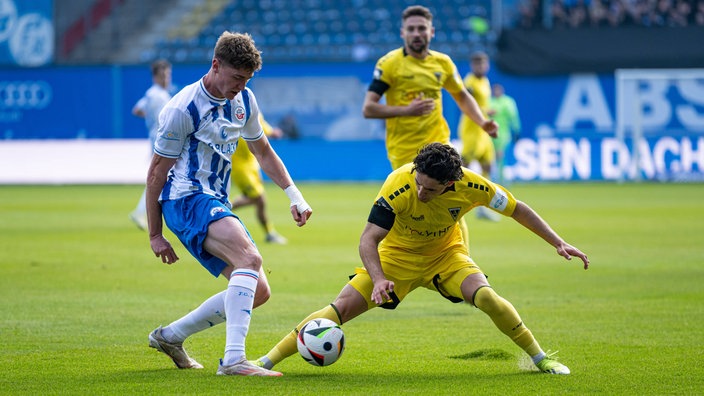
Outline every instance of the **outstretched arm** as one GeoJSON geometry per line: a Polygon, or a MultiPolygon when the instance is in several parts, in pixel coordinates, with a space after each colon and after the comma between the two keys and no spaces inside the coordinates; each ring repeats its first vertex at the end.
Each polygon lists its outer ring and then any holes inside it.
{"type": "Polygon", "coordinates": [[[558,254],[570,261],[573,256],[582,259],[585,270],[588,269],[589,261],[586,254],[585,254],[575,247],[565,242],[531,207],[521,201],[517,201],[517,205],[512,215],[516,221],[537,235],[556,248],[558,254]]]}

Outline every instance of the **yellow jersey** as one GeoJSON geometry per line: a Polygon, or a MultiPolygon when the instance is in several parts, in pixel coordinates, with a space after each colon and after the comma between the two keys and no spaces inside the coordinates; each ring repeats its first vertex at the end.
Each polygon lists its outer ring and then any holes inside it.
{"type": "Polygon", "coordinates": [[[435,142],[450,144],[450,129],[442,113],[442,88],[453,94],[464,89],[461,78],[454,63],[448,55],[431,50],[424,59],[418,59],[406,54],[403,47],[391,51],[377,61],[370,90],[386,97],[386,104],[393,106],[407,106],[417,97],[430,98],[435,101],[435,108],[430,114],[419,116],[411,116],[395,117],[386,119],[386,145],[388,158],[394,168],[413,160],[421,147],[428,143],[435,142]]]}
{"type": "MultiPolygon", "coordinates": [[[[445,192],[425,204],[418,199],[413,164],[409,163],[392,172],[387,178],[376,198],[374,205],[393,213],[393,225],[379,247],[380,252],[392,250],[397,253],[419,256],[435,256],[449,248],[461,246],[464,250],[468,248],[463,241],[458,221],[472,208],[482,205],[506,216],[512,215],[516,205],[516,200],[512,194],[503,187],[464,167],[462,180],[454,182],[445,192]]],[[[376,221],[373,209],[369,221],[385,228],[384,221],[376,221]]]]}
{"type": "MultiPolygon", "coordinates": [[[[487,117],[487,112],[489,108],[491,97],[491,88],[489,80],[486,76],[478,77],[471,73],[467,75],[463,81],[464,85],[476,101],[484,116],[487,117]]],[[[474,138],[478,135],[488,135],[480,126],[472,121],[464,114],[461,114],[460,123],[458,129],[459,135],[463,140],[466,138],[474,138]]]]}
{"type": "MultiPolygon", "coordinates": [[[[469,162],[474,159],[484,162],[491,162],[494,158],[492,138],[477,124],[464,114],[462,114],[458,126],[458,135],[462,141],[463,147],[461,154],[465,161],[469,162]]],[[[490,106],[491,94],[491,88],[489,80],[486,76],[480,77],[475,76],[473,73],[469,73],[463,81],[464,85],[476,101],[484,116],[488,117],[487,112],[490,106]]]]}

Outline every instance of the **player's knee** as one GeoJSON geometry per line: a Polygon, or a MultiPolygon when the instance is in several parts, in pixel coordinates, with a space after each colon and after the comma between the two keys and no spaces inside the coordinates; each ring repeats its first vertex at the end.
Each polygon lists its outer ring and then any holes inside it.
{"type": "Polygon", "coordinates": [[[254,250],[247,253],[238,258],[237,263],[236,262],[238,268],[244,268],[259,271],[262,265],[263,260],[261,255],[258,251],[254,250]]]}
{"type": "Polygon", "coordinates": [[[501,299],[491,287],[487,286],[483,286],[478,289],[474,294],[473,300],[473,304],[482,311],[488,314],[495,312],[500,309],[501,305],[500,300],[501,299]]]}

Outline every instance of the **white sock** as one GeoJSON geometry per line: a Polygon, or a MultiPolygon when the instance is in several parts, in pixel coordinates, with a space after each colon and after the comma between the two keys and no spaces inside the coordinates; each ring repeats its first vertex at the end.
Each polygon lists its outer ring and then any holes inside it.
{"type": "Polygon", "coordinates": [[[226,341],[225,352],[222,364],[226,366],[237,363],[245,357],[245,339],[248,331],[253,305],[254,296],[258,280],[258,272],[253,270],[243,269],[237,269],[232,273],[225,296],[226,328],[226,341]]]}
{"type": "Polygon", "coordinates": [[[534,364],[536,364],[538,363],[546,357],[546,353],[541,350],[542,351],[538,354],[531,357],[532,360],[534,364]]]}
{"type": "Polygon", "coordinates": [[[225,306],[224,302],[226,291],[223,291],[213,296],[212,296],[194,310],[177,320],[162,329],[162,336],[169,342],[175,343],[182,342],[191,335],[221,323],[225,322],[225,306]]]}

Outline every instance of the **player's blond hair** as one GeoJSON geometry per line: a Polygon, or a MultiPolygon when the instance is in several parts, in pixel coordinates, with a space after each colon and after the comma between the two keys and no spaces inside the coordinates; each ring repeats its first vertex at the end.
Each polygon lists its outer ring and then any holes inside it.
{"type": "Polygon", "coordinates": [[[262,66],[262,60],[260,51],[256,47],[254,41],[248,33],[233,33],[225,30],[218,39],[214,49],[214,58],[234,68],[254,72],[260,70],[262,66]]]}

